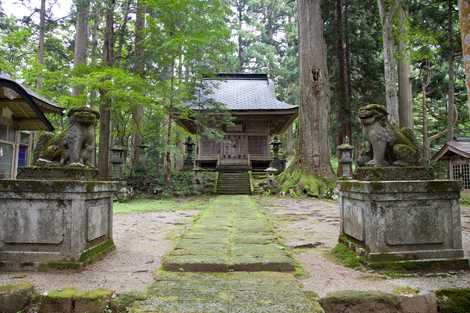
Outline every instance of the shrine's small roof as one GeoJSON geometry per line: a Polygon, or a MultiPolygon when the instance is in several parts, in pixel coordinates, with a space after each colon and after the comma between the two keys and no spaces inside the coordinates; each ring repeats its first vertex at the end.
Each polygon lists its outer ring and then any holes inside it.
{"type": "Polygon", "coordinates": [[[275,86],[273,81],[269,79],[267,74],[251,74],[239,73],[235,74],[221,73],[214,76],[203,79],[202,86],[199,90],[196,99],[190,102],[189,105],[192,109],[199,110],[204,110],[206,104],[209,100],[224,105],[226,109],[233,111],[275,111],[284,110],[297,111],[297,106],[290,105],[277,99],[275,93],[275,86]]]}
{"type": "Polygon", "coordinates": [[[19,82],[12,79],[7,75],[0,73],[0,107],[6,107],[11,111],[19,129],[28,130],[53,130],[53,128],[49,121],[45,116],[44,113],[51,113],[62,114],[64,109],[59,107],[52,102],[40,96],[19,82]]]}
{"type": "Polygon", "coordinates": [[[443,159],[445,159],[451,155],[456,155],[460,156],[464,158],[470,158],[470,138],[456,138],[453,140],[449,141],[434,155],[433,160],[436,161],[443,159]]]}

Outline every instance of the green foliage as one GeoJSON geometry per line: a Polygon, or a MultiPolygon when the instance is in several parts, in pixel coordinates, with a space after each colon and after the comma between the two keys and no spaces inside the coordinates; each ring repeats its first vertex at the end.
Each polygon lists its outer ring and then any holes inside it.
{"type": "Polygon", "coordinates": [[[353,268],[354,269],[359,268],[361,264],[360,260],[361,260],[359,256],[358,256],[350,249],[344,244],[343,243],[339,243],[330,251],[330,255],[334,257],[339,263],[347,267],[353,268]]]}
{"type": "Polygon", "coordinates": [[[333,197],[334,189],[334,182],[306,173],[299,169],[288,169],[280,174],[277,178],[281,186],[281,193],[293,196],[300,196],[304,195],[319,198],[325,198],[329,199],[333,197]]]}
{"type": "Polygon", "coordinates": [[[439,312],[446,313],[468,313],[470,306],[470,288],[463,288],[461,289],[442,289],[435,292],[438,298],[439,312]]]}
{"type": "Polygon", "coordinates": [[[142,177],[138,176],[130,178],[129,182],[137,193],[156,196],[165,198],[166,197],[179,196],[184,197],[193,195],[210,194],[214,191],[217,174],[216,172],[205,172],[183,171],[175,172],[169,183],[167,183],[164,176],[153,177],[147,176],[142,177]]]}

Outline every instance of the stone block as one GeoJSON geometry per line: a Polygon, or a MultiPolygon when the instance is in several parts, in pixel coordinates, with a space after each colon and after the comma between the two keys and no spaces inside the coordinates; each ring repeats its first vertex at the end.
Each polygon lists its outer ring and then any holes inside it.
{"type": "Polygon", "coordinates": [[[392,262],[419,262],[419,266],[424,265],[423,261],[443,264],[452,264],[452,260],[460,267],[468,267],[468,262],[464,258],[462,246],[461,227],[459,199],[461,186],[460,182],[443,180],[413,181],[365,181],[352,180],[339,182],[341,214],[341,240],[357,250],[363,251],[365,261],[370,265],[378,265],[392,262]]]}
{"type": "MultiPolygon", "coordinates": [[[[0,271],[62,269],[76,269],[90,263],[82,256],[104,244],[112,243],[112,200],[113,194],[116,190],[116,186],[113,182],[49,180],[0,180],[0,271]]],[[[100,250],[104,253],[110,249],[100,250]]]]}
{"type": "Polygon", "coordinates": [[[409,297],[373,291],[342,291],[331,293],[320,300],[320,303],[326,313],[373,313],[377,312],[384,313],[437,313],[437,301],[434,294],[420,295],[409,297]]]}
{"type": "Polygon", "coordinates": [[[26,282],[22,282],[17,284],[0,286],[0,312],[5,313],[16,313],[20,312],[28,306],[31,302],[34,294],[34,290],[31,284],[26,282]]]}

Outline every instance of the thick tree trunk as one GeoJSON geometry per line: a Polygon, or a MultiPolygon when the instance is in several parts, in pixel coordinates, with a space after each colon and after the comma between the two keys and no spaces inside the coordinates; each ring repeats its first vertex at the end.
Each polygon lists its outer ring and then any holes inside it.
{"type": "Polygon", "coordinates": [[[393,35],[393,19],[399,8],[400,0],[393,0],[393,5],[387,5],[385,0],[377,0],[378,6],[383,28],[384,65],[384,71],[386,99],[386,104],[390,122],[395,125],[399,125],[399,113],[398,90],[398,75],[397,62],[395,56],[395,41],[393,35]]]}
{"type": "MultiPolygon", "coordinates": [[[[77,10],[76,31],[74,53],[74,67],[76,68],[80,65],[87,65],[88,37],[88,22],[89,16],[90,0],[77,0],[77,10]]],[[[84,88],[83,86],[73,86],[72,91],[72,96],[79,96],[83,92],[84,88]]]]}
{"type": "Polygon", "coordinates": [[[457,112],[455,105],[455,56],[453,34],[453,12],[454,8],[452,0],[448,0],[448,54],[448,74],[449,78],[448,99],[447,114],[448,112],[448,140],[453,140],[455,135],[455,125],[458,119],[457,112]]]}
{"type": "Polygon", "coordinates": [[[406,127],[412,129],[413,127],[413,109],[412,98],[411,75],[411,67],[410,62],[411,58],[408,45],[408,29],[406,21],[408,13],[402,8],[400,10],[400,36],[399,47],[400,55],[398,67],[399,79],[399,123],[400,127],[406,127]]]}
{"type": "Polygon", "coordinates": [[[329,122],[330,90],[327,63],[326,46],[323,34],[323,22],[320,9],[321,0],[298,0],[299,26],[300,83],[300,103],[299,126],[299,137],[297,163],[300,168],[309,173],[327,177],[333,177],[330,161],[329,134],[329,122]]]}
{"type": "Polygon", "coordinates": [[[288,128],[286,138],[286,151],[288,156],[294,155],[295,151],[295,141],[294,128],[294,124],[288,128]]]}
{"type": "MultiPolygon", "coordinates": [[[[136,24],[135,45],[135,72],[143,77],[145,69],[145,53],[144,49],[145,27],[145,13],[144,0],[137,0],[136,24]]],[[[135,125],[135,129],[133,133],[132,141],[133,149],[132,162],[131,160],[132,167],[132,171],[134,172],[138,163],[140,156],[140,151],[139,147],[142,143],[142,126],[144,115],[144,110],[143,106],[139,104],[135,109],[133,113],[133,118],[135,125]]]]}
{"type": "MultiPolygon", "coordinates": [[[[118,36],[119,36],[117,45],[116,54],[115,60],[117,64],[121,64],[122,60],[122,55],[125,39],[125,34],[127,30],[127,27],[129,16],[130,7],[132,0],[128,0],[124,3],[123,8],[123,21],[119,28],[118,32],[118,36]]],[[[137,5],[137,10],[136,14],[137,15],[139,14],[139,2],[137,5]]],[[[136,37],[138,29],[137,31],[138,26],[136,21],[136,37]]],[[[136,17],[136,20],[138,17],[136,16],[136,17]]]]}
{"type": "Polygon", "coordinates": [[[345,8],[343,0],[336,0],[336,31],[337,39],[336,37],[338,70],[337,91],[337,110],[336,115],[338,127],[336,142],[337,146],[343,143],[346,136],[351,138],[352,132],[352,121],[351,106],[349,86],[348,52],[344,32],[344,12],[345,8]]]}
{"type": "MultiPolygon", "coordinates": [[[[38,44],[38,64],[43,65],[44,63],[44,45],[45,41],[46,23],[46,0],[41,0],[40,15],[39,33],[38,44]]],[[[43,79],[41,75],[40,74],[37,78],[36,83],[36,88],[40,89],[43,85],[43,79]]]]}
{"type": "MultiPolygon", "coordinates": [[[[98,166],[101,179],[106,180],[110,178],[109,153],[110,149],[111,121],[111,99],[105,90],[101,90],[100,115],[99,156],[98,166]]],[[[108,0],[106,10],[106,22],[103,47],[103,61],[106,66],[112,66],[114,62],[114,12],[115,0],[108,0]]]]}
{"type": "Polygon", "coordinates": [[[243,56],[243,39],[241,33],[241,32],[243,25],[243,3],[240,2],[242,1],[238,1],[237,5],[237,9],[238,27],[239,27],[238,34],[238,52],[237,50],[239,65],[239,71],[242,72],[244,67],[243,56]]]}
{"type": "Polygon", "coordinates": [[[460,27],[462,42],[462,49],[463,53],[464,69],[466,78],[467,100],[467,104],[470,110],[470,0],[459,0],[459,9],[460,13],[459,15],[460,23],[460,27]]]}

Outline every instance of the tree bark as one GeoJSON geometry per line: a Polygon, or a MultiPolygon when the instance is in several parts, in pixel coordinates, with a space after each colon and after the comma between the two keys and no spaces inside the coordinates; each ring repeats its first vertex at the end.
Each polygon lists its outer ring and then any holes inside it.
{"type": "MultiPolygon", "coordinates": [[[[88,22],[89,16],[90,0],[77,0],[77,10],[76,31],[74,53],[74,68],[76,69],[78,66],[87,64],[88,40],[88,22]]],[[[79,96],[84,90],[84,86],[72,86],[72,96],[79,96]]]]}
{"type": "Polygon", "coordinates": [[[299,28],[300,81],[299,139],[298,148],[297,165],[306,172],[311,174],[328,177],[333,177],[330,161],[329,136],[329,122],[330,90],[327,64],[326,45],[323,33],[323,20],[321,15],[320,0],[298,0],[299,28]]]}
{"type": "Polygon", "coordinates": [[[238,35],[238,49],[237,54],[238,52],[239,70],[241,72],[243,72],[244,65],[243,56],[243,39],[241,33],[242,28],[243,24],[243,5],[242,1],[244,0],[240,0],[238,1],[237,2],[237,8],[238,28],[239,26],[238,35]]]}
{"type": "MultiPolygon", "coordinates": [[[[106,180],[110,178],[109,154],[111,137],[110,139],[111,131],[111,99],[107,93],[107,91],[102,89],[100,92],[101,97],[100,108],[100,114],[99,157],[98,165],[100,177],[101,179],[106,180]]],[[[103,47],[103,63],[107,66],[113,66],[114,62],[114,12],[115,0],[108,0],[106,4],[106,22],[103,47]]]]}
{"type": "MultiPolygon", "coordinates": [[[[46,23],[46,0],[41,0],[40,15],[39,33],[38,44],[38,64],[43,66],[44,62],[44,45],[45,41],[46,23]]],[[[39,74],[36,81],[36,88],[40,89],[43,85],[43,80],[42,75],[39,74]]]]}
{"type": "MultiPolygon", "coordinates": [[[[125,33],[127,29],[128,19],[130,8],[130,7],[132,0],[127,0],[124,5],[123,8],[123,21],[119,28],[118,33],[119,36],[118,41],[116,55],[115,59],[116,59],[117,64],[121,64],[122,60],[122,53],[125,40],[125,33]]],[[[139,4],[137,4],[137,11],[135,15],[139,14],[138,9],[139,11],[139,4]]],[[[136,20],[136,35],[137,37],[137,22],[136,20]]],[[[137,15],[136,19],[138,18],[137,15]]]]}
{"type": "Polygon", "coordinates": [[[466,78],[467,99],[467,103],[470,112],[470,0],[459,0],[459,11],[460,27],[462,43],[463,60],[464,64],[464,70],[466,78]]]}
{"type": "Polygon", "coordinates": [[[453,0],[448,0],[448,54],[449,52],[448,61],[448,76],[449,81],[448,96],[448,104],[447,108],[448,118],[448,141],[453,140],[455,135],[455,125],[458,119],[457,112],[455,105],[455,56],[453,36],[453,0]]]}
{"type": "Polygon", "coordinates": [[[337,92],[337,101],[338,105],[336,114],[338,129],[336,141],[337,145],[341,145],[343,143],[346,136],[351,138],[352,132],[352,121],[351,106],[349,86],[349,81],[348,54],[344,32],[344,14],[345,6],[343,0],[336,0],[336,45],[338,69],[337,92]]]}
{"type": "Polygon", "coordinates": [[[394,51],[395,51],[395,41],[393,35],[393,19],[396,14],[401,2],[400,0],[393,0],[393,4],[391,6],[387,5],[385,0],[377,0],[378,6],[383,28],[384,65],[384,71],[386,99],[386,105],[389,116],[389,121],[395,125],[399,125],[399,113],[398,90],[398,73],[397,64],[394,51]]]}
{"type": "Polygon", "coordinates": [[[408,27],[406,22],[408,14],[404,8],[400,8],[400,22],[399,26],[400,30],[399,49],[400,55],[398,67],[399,83],[399,126],[402,127],[413,128],[413,108],[412,97],[411,74],[411,67],[410,63],[411,58],[408,45],[408,27]]]}
{"type": "MultiPolygon", "coordinates": [[[[144,76],[145,66],[145,53],[144,49],[145,27],[145,13],[144,0],[137,0],[136,24],[135,45],[135,72],[142,77],[144,76]]],[[[135,129],[133,133],[132,143],[133,147],[133,152],[131,164],[132,164],[132,171],[134,172],[139,161],[140,155],[140,151],[139,147],[142,143],[142,124],[144,116],[144,109],[142,105],[138,104],[133,113],[133,118],[135,126],[135,129]]]]}

